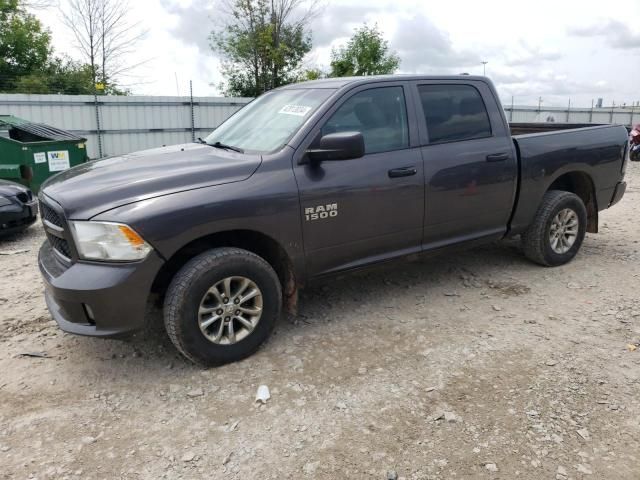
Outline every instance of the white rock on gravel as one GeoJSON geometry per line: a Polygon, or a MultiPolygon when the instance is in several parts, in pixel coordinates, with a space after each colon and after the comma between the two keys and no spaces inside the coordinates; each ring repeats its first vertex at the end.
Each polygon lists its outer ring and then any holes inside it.
{"type": "Polygon", "coordinates": [[[451,423],[455,423],[459,421],[460,419],[454,412],[446,411],[444,413],[444,417],[445,421],[451,423]]]}
{"type": "Polygon", "coordinates": [[[576,470],[580,473],[584,474],[585,475],[592,475],[593,473],[590,466],[588,465],[583,464],[579,464],[577,465],[576,466],[576,470]]]}
{"type": "Polygon", "coordinates": [[[303,467],[303,473],[306,475],[313,475],[316,471],[319,465],[318,461],[314,462],[307,462],[303,467]]]}
{"type": "Polygon", "coordinates": [[[271,397],[269,389],[267,385],[260,385],[258,388],[255,398],[255,402],[259,402],[262,404],[266,404],[267,402],[271,397]]]}
{"type": "Polygon", "coordinates": [[[191,398],[196,398],[204,395],[204,392],[202,388],[196,388],[187,392],[187,396],[191,398]]]}
{"type": "Polygon", "coordinates": [[[581,429],[577,430],[577,434],[582,438],[585,440],[590,440],[590,435],[589,431],[585,428],[586,429],[581,429]]]}
{"type": "Polygon", "coordinates": [[[558,466],[557,469],[556,480],[563,480],[567,478],[568,474],[566,469],[562,466],[558,466]]]}
{"type": "Polygon", "coordinates": [[[498,470],[498,468],[496,464],[494,463],[486,463],[485,466],[486,469],[491,472],[497,472],[498,470]]]}
{"type": "Polygon", "coordinates": [[[94,437],[90,436],[86,436],[82,438],[82,443],[85,445],[89,445],[94,443],[98,440],[94,437]]]}
{"type": "Polygon", "coordinates": [[[182,462],[189,463],[187,462],[191,462],[195,459],[195,455],[194,452],[188,451],[189,452],[185,452],[181,458],[182,462]]]}

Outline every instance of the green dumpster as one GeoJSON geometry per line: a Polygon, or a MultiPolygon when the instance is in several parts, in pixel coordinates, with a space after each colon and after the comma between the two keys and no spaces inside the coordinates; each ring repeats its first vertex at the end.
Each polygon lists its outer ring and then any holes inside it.
{"type": "Polygon", "coordinates": [[[49,177],[59,172],[87,161],[86,140],[69,132],[46,125],[34,123],[9,115],[0,115],[0,178],[21,183],[37,193],[42,183],[49,177]]]}

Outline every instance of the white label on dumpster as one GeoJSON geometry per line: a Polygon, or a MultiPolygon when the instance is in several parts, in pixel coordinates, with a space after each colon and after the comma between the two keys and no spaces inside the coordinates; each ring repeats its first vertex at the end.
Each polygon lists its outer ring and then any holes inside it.
{"type": "Polygon", "coordinates": [[[62,171],[70,168],[70,164],[69,155],[68,151],[52,151],[47,153],[49,168],[50,172],[62,171]]]}
{"type": "Polygon", "coordinates": [[[37,152],[39,153],[34,153],[34,163],[38,164],[47,162],[46,153],[44,152],[37,152]]]}

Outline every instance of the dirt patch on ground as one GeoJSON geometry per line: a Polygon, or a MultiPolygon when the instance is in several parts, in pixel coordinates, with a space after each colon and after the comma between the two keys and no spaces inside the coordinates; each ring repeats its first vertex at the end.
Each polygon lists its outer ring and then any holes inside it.
{"type": "Polygon", "coordinates": [[[35,255],[44,237],[39,227],[0,242],[0,251],[29,251],[0,257],[0,478],[321,478],[386,478],[389,470],[406,479],[482,478],[565,479],[640,479],[640,349],[632,351],[626,346],[640,343],[639,252],[640,227],[635,206],[639,199],[640,168],[630,166],[628,192],[621,204],[601,214],[601,234],[589,236],[574,263],[550,270],[528,263],[519,253],[516,242],[506,242],[452,255],[401,263],[333,279],[303,292],[296,321],[281,320],[271,340],[254,356],[242,362],[205,371],[181,359],[158,326],[125,341],[80,338],[60,333],[45,309],[35,255]],[[254,396],[261,383],[270,386],[272,398],[265,406],[255,405],[254,396]],[[46,353],[47,358],[29,357],[23,353],[46,353]]]}

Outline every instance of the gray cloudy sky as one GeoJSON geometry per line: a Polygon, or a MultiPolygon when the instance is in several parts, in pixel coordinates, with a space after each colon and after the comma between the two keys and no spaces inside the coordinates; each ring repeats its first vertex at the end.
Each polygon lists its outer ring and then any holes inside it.
{"type": "MultiPolygon", "coordinates": [[[[365,22],[378,24],[391,46],[402,57],[400,72],[433,74],[482,73],[481,61],[488,61],[487,74],[496,84],[503,101],[510,102],[513,95],[517,104],[534,104],[541,95],[544,105],[566,105],[570,97],[573,105],[589,106],[594,98],[603,97],[606,105],[640,101],[640,11],[637,0],[538,0],[531,2],[520,0],[324,0],[324,6],[312,25],[314,47],[305,62],[308,67],[324,67],[328,65],[331,48],[345,42],[355,28],[365,22]]],[[[193,79],[195,95],[217,95],[220,81],[219,64],[208,44],[208,33],[222,21],[215,0],[132,0],[131,18],[140,21],[150,32],[138,48],[138,57],[150,61],[137,70],[132,89],[137,94],[165,95],[188,94],[188,80],[193,79]]],[[[70,34],[61,27],[54,11],[42,18],[52,30],[56,49],[73,54],[70,34]]]]}

